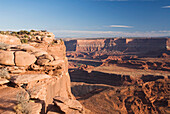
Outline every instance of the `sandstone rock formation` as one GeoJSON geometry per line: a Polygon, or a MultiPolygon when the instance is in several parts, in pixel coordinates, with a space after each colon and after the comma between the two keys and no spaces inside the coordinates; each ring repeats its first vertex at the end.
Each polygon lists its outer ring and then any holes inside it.
{"type": "Polygon", "coordinates": [[[32,64],[36,61],[36,57],[35,56],[28,53],[26,52],[18,51],[16,52],[15,53],[15,62],[16,66],[28,66],[32,64]]]}
{"type": "Polygon", "coordinates": [[[119,52],[119,53],[121,52],[127,54],[135,54],[139,56],[153,56],[151,57],[159,56],[162,52],[166,52],[169,50],[170,44],[169,38],[107,38],[99,39],[95,38],[97,39],[81,39],[65,41],[68,53],[70,51],[75,51],[81,53],[79,52],[91,53],[90,57],[91,56],[97,52],[106,54],[106,55],[113,55],[113,52],[110,53],[112,54],[108,54],[111,52],[109,51],[119,52]]]}
{"type": "Polygon", "coordinates": [[[54,101],[53,101],[56,106],[60,107],[60,108],[64,113],[69,114],[74,114],[72,113],[77,114],[81,114],[83,112],[83,108],[81,104],[76,100],[72,100],[61,97],[56,96],[55,98],[54,96],[54,101]]]}
{"type": "Polygon", "coordinates": [[[14,52],[10,51],[1,51],[0,54],[0,64],[7,65],[15,65],[14,60],[14,52]]]}
{"type": "Polygon", "coordinates": [[[75,108],[74,105],[77,106],[76,102],[80,105],[78,101],[77,102],[71,92],[70,82],[70,78],[68,72],[68,61],[65,55],[66,49],[64,43],[56,40],[53,42],[54,38],[45,40],[45,36],[41,42],[31,42],[27,44],[16,44],[18,45],[4,44],[9,46],[8,49],[4,48],[1,48],[0,53],[0,71],[5,71],[0,73],[0,93],[2,93],[0,96],[0,113],[7,114],[18,112],[16,113],[28,113],[35,114],[51,112],[49,106],[53,105],[58,112],[53,113],[62,113],[62,107],[58,107],[53,104],[53,97],[58,96],[73,102],[69,106],[71,107],[69,110],[70,113],[75,111],[72,107],[75,108]],[[23,97],[21,96],[29,96],[29,98],[23,97]],[[19,100],[17,98],[19,92],[19,100]],[[7,75],[9,71],[9,76],[7,75]]]}
{"type": "Polygon", "coordinates": [[[0,41],[1,43],[10,44],[15,44],[16,45],[21,44],[20,39],[14,36],[5,35],[1,35],[0,33],[0,41]]]}

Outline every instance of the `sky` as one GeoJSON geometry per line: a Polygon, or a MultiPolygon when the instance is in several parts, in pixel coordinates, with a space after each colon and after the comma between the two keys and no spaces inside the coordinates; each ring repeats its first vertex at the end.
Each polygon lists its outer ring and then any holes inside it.
{"type": "Polygon", "coordinates": [[[170,36],[170,0],[0,0],[0,31],[7,30],[17,31],[22,30],[32,30],[30,29],[39,30],[46,30],[54,33],[57,38],[67,38],[74,37],[78,38],[85,37],[155,37],[170,36]]]}

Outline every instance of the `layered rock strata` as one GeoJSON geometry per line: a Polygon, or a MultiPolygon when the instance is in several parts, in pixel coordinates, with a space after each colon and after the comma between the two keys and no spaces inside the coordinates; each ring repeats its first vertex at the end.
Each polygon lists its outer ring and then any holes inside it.
{"type": "Polygon", "coordinates": [[[67,51],[85,52],[90,52],[88,53],[99,51],[103,51],[108,52],[112,50],[125,53],[140,55],[160,55],[160,53],[168,51],[170,46],[170,39],[168,38],[107,38],[109,39],[105,38],[107,39],[82,39],[65,41],[66,47],[67,47],[67,51]]]}
{"type": "MultiPolygon", "coordinates": [[[[65,111],[62,110],[62,106],[58,106],[58,107],[53,104],[53,99],[55,96],[70,100],[71,101],[75,99],[71,92],[70,82],[70,78],[68,72],[68,61],[65,55],[66,49],[63,42],[59,41],[56,41],[45,39],[44,38],[43,42],[32,42],[28,44],[22,44],[19,42],[16,44],[10,45],[12,44],[4,44],[9,42],[3,42],[3,45],[8,46],[8,49],[1,48],[0,53],[0,67],[1,71],[0,76],[0,93],[2,93],[0,96],[0,113],[4,114],[21,113],[30,113],[32,114],[47,113],[51,110],[48,106],[53,105],[59,111],[53,113],[61,113],[65,111]]],[[[83,108],[80,103],[79,105],[81,109],[78,113],[83,113],[83,108]]],[[[70,109],[69,112],[73,111],[75,110],[70,109]]],[[[77,100],[73,102],[78,102],[77,100]]]]}

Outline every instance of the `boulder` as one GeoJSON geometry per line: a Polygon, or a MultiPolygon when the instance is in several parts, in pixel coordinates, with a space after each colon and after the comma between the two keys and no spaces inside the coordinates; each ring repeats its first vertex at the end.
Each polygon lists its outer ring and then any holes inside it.
{"type": "Polygon", "coordinates": [[[7,65],[15,65],[14,62],[14,53],[10,51],[0,51],[0,64],[7,65]]]}
{"type": "Polygon", "coordinates": [[[54,66],[61,64],[59,63],[64,63],[64,61],[62,60],[57,60],[50,62],[45,65],[54,66]]]}
{"type": "Polygon", "coordinates": [[[33,55],[26,52],[21,51],[17,51],[16,53],[15,51],[15,62],[16,66],[28,66],[32,64],[36,61],[36,57],[33,55]]]}
{"type": "Polygon", "coordinates": [[[53,43],[52,42],[54,39],[54,37],[46,37],[42,38],[42,41],[49,43],[53,43]]]}
{"type": "Polygon", "coordinates": [[[38,57],[41,56],[44,54],[49,54],[45,51],[39,51],[41,50],[37,51],[36,51],[30,54],[36,55],[34,56],[38,57]]]}
{"type": "Polygon", "coordinates": [[[46,95],[47,91],[45,86],[44,88],[45,85],[40,85],[36,86],[31,87],[33,88],[28,88],[27,90],[29,94],[32,99],[37,99],[46,100],[46,95]]]}
{"type": "Polygon", "coordinates": [[[38,59],[36,63],[39,65],[44,65],[48,64],[50,60],[48,59],[38,59]]]}
{"type": "Polygon", "coordinates": [[[1,35],[0,33],[0,42],[7,44],[14,44],[18,45],[22,43],[21,42],[20,39],[14,36],[6,35],[1,35]]]}
{"type": "Polygon", "coordinates": [[[40,114],[41,113],[42,105],[43,104],[33,102],[29,102],[30,105],[32,110],[31,109],[31,114],[40,114]]]}
{"type": "Polygon", "coordinates": [[[47,59],[51,61],[55,60],[54,59],[51,55],[45,54],[41,55],[43,56],[39,56],[39,59],[47,59]]]}
{"type": "Polygon", "coordinates": [[[17,48],[20,49],[21,49],[27,52],[33,52],[37,49],[35,47],[31,46],[28,44],[24,44],[22,45],[18,45],[17,48]]]}
{"type": "Polygon", "coordinates": [[[30,82],[36,81],[48,78],[50,78],[50,76],[45,74],[25,74],[21,75],[11,76],[10,82],[11,81],[19,85],[22,84],[26,84],[30,82]]]}
{"type": "Polygon", "coordinates": [[[5,84],[9,82],[9,80],[5,79],[1,78],[3,79],[0,79],[0,85],[1,85],[5,84]]]}
{"type": "Polygon", "coordinates": [[[83,112],[83,108],[79,101],[65,98],[63,97],[57,96],[52,99],[55,101],[53,101],[55,105],[59,107],[61,110],[62,111],[66,113],[67,114],[74,114],[72,113],[81,114],[83,112]]]}

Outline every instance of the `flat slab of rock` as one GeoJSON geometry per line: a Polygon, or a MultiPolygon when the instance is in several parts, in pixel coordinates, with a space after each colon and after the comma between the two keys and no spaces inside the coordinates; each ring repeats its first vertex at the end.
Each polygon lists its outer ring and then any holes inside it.
{"type": "Polygon", "coordinates": [[[59,63],[64,63],[64,61],[62,60],[57,60],[50,62],[44,65],[55,66],[61,64],[59,63]]]}
{"type": "MultiPolygon", "coordinates": [[[[15,113],[13,109],[14,107],[15,105],[16,107],[17,101],[17,97],[18,93],[22,93],[20,92],[26,93],[24,89],[19,88],[5,87],[0,87],[0,114],[11,114],[15,113]]],[[[27,94],[26,94],[27,95],[26,97],[30,96],[27,94]]]]}
{"type": "Polygon", "coordinates": [[[14,52],[10,51],[0,51],[0,64],[9,65],[15,65],[14,62],[14,52]]]}
{"type": "Polygon", "coordinates": [[[1,35],[0,33],[0,42],[8,44],[17,44],[15,45],[21,44],[21,43],[20,39],[14,36],[5,35],[1,35]]]}
{"type": "Polygon", "coordinates": [[[71,113],[69,114],[74,113],[76,112],[77,114],[82,112],[83,110],[83,108],[79,101],[65,98],[63,97],[61,97],[57,96],[52,99],[55,101],[53,101],[55,105],[59,106],[62,111],[66,113],[71,113]]]}
{"type": "Polygon", "coordinates": [[[45,65],[49,63],[49,60],[47,59],[39,59],[35,62],[39,65],[45,65]]]}
{"type": "Polygon", "coordinates": [[[5,79],[0,79],[0,85],[2,85],[9,82],[9,80],[5,79]]]}
{"type": "Polygon", "coordinates": [[[50,76],[45,74],[25,74],[23,75],[11,76],[10,82],[11,81],[17,84],[25,84],[31,82],[40,80],[48,78],[50,78],[50,76]]]}
{"type": "Polygon", "coordinates": [[[37,57],[42,56],[44,54],[49,54],[45,51],[39,50],[40,51],[35,51],[31,53],[37,57]]]}
{"type": "Polygon", "coordinates": [[[16,53],[15,51],[15,62],[16,66],[28,66],[32,64],[36,61],[36,57],[33,55],[26,52],[21,51],[17,51],[16,53]]]}
{"type": "Polygon", "coordinates": [[[36,99],[45,100],[47,95],[46,93],[47,91],[46,87],[43,86],[45,85],[41,85],[37,86],[37,85],[33,87],[26,90],[29,92],[30,98],[36,99]]]}
{"type": "Polygon", "coordinates": [[[40,114],[42,108],[42,104],[38,103],[31,102],[29,103],[31,106],[31,110],[32,108],[31,113],[32,114],[40,114]]]}

